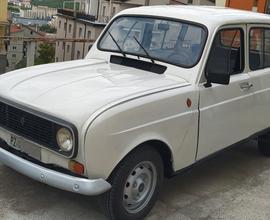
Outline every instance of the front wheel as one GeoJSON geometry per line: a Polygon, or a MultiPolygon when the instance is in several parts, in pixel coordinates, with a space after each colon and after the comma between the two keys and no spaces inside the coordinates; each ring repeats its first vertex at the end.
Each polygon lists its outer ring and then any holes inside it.
{"type": "Polygon", "coordinates": [[[104,194],[103,199],[103,206],[108,217],[112,220],[139,220],[144,218],[150,211],[156,202],[164,177],[164,170],[162,158],[158,152],[149,146],[143,146],[130,154],[123,160],[114,172],[110,180],[112,187],[110,191],[104,194]]]}

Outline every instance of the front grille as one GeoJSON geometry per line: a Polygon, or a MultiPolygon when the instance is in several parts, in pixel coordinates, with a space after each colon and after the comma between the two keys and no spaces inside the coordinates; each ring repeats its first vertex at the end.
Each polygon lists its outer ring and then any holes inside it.
{"type": "Polygon", "coordinates": [[[55,136],[57,127],[55,123],[27,112],[6,104],[0,101],[0,126],[16,134],[31,140],[37,143],[47,147],[55,150],[58,149],[55,136]]]}

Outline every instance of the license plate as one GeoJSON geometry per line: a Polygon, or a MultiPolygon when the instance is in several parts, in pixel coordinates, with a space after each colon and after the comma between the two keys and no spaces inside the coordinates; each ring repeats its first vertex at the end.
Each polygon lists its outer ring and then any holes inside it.
{"type": "Polygon", "coordinates": [[[21,137],[17,136],[11,134],[10,137],[9,142],[9,146],[13,148],[34,158],[38,160],[41,160],[41,148],[36,146],[30,142],[21,137]]]}
{"type": "Polygon", "coordinates": [[[0,126],[0,139],[1,139],[9,145],[10,147],[15,149],[28,155],[33,158],[38,159],[36,160],[41,160],[41,147],[34,143],[22,137],[11,133],[4,129],[3,130],[0,126]]]}
{"type": "Polygon", "coordinates": [[[18,150],[21,150],[21,148],[16,145],[18,145],[17,142],[17,137],[16,137],[12,135],[10,137],[9,145],[14,148],[18,150]]]}

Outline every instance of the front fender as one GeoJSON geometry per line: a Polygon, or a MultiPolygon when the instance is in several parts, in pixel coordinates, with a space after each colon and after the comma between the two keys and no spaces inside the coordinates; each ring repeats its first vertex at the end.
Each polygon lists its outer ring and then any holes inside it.
{"type": "Polygon", "coordinates": [[[91,178],[102,178],[107,179],[118,164],[127,154],[139,145],[150,140],[157,140],[163,142],[170,148],[172,155],[173,168],[177,169],[184,164],[188,164],[194,162],[196,149],[196,145],[197,141],[194,137],[197,131],[197,117],[196,106],[190,109],[186,105],[186,98],[194,96],[196,101],[196,95],[191,88],[186,87],[181,89],[173,90],[146,96],[123,103],[105,111],[94,119],[86,131],[84,145],[85,163],[87,175],[91,178]],[[182,152],[186,154],[178,157],[182,152]],[[174,163],[181,160],[181,164],[174,163]]]}

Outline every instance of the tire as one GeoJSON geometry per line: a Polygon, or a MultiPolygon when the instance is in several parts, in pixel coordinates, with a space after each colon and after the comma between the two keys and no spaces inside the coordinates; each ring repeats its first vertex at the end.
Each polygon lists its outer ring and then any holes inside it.
{"type": "Polygon", "coordinates": [[[265,156],[270,157],[270,136],[268,135],[262,135],[264,136],[260,136],[258,139],[258,148],[261,154],[265,156]]]}
{"type": "Polygon", "coordinates": [[[142,146],[142,147],[130,153],[118,166],[109,179],[112,186],[112,188],[102,196],[102,207],[107,217],[112,220],[140,220],[147,216],[157,200],[164,178],[164,172],[163,161],[159,153],[150,146],[142,146]]]}

